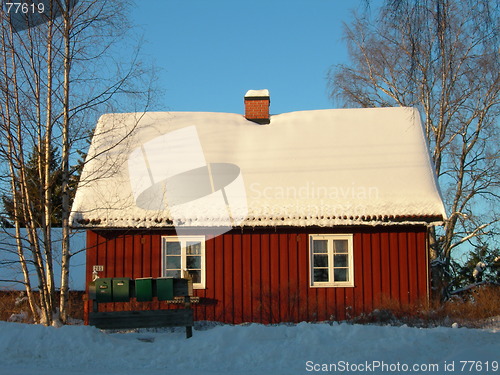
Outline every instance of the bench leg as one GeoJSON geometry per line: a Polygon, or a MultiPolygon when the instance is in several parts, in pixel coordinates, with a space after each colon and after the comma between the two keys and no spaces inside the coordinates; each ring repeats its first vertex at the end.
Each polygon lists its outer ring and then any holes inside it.
{"type": "MultiPolygon", "coordinates": [[[[191,301],[190,296],[185,296],[184,299],[184,305],[185,309],[191,309],[191,301]]],[[[192,326],[186,326],[186,337],[187,339],[191,337],[192,337],[192,326]]]]}
{"type": "Polygon", "coordinates": [[[192,326],[186,326],[186,337],[187,339],[192,337],[192,326]]]}

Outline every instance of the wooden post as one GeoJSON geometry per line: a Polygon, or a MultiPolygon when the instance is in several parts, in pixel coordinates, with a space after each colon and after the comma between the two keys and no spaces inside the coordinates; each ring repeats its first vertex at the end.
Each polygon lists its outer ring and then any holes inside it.
{"type": "MultiPolygon", "coordinates": [[[[183,278],[188,280],[188,291],[187,296],[184,296],[184,308],[187,309],[191,309],[191,299],[190,297],[193,293],[192,281],[192,277],[191,276],[187,270],[183,270],[183,278]]],[[[186,338],[188,338],[192,337],[192,326],[186,326],[186,338]]]]}
{"type": "Polygon", "coordinates": [[[89,305],[90,302],[89,301],[86,293],[84,293],[82,297],[84,310],[84,325],[89,325],[89,314],[90,310],[89,305]]]}
{"type": "MultiPolygon", "coordinates": [[[[190,296],[185,296],[184,299],[185,305],[185,309],[191,309],[191,301],[190,296]]],[[[186,326],[186,337],[187,339],[191,337],[192,337],[192,326],[186,326]]]]}

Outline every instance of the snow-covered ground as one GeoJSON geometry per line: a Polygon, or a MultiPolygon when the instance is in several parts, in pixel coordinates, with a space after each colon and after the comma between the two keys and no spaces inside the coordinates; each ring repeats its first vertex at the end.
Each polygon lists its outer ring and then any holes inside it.
{"type": "Polygon", "coordinates": [[[13,375],[91,375],[222,374],[262,374],[285,375],[319,373],[344,374],[455,374],[500,374],[500,332],[490,329],[443,328],[423,329],[402,327],[338,324],[309,324],[267,326],[255,324],[237,326],[225,325],[207,326],[202,330],[195,330],[192,338],[186,341],[183,329],[116,333],[107,333],[89,326],[66,326],[59,328],[14,323],[0,322],[0,374],[13,375]]]}

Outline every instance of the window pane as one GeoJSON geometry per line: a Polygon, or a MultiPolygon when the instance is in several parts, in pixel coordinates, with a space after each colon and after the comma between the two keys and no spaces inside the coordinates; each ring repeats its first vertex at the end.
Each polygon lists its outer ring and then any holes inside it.
{"type": "Polygon", "coordinates": [[[187,256],[186,259],[186,265],[188,269],[201,269],[201,257],[199,256],[187,256]]]}
{"type": "Polygon", "coordinates": [[[349,281],[348,278],[348,274],[347,269],[334,269],[334,281],[349,281]]]}
{"type": "Polygon", "coordinates": [[[328,282],[329,280],[328,273],[328,269],[314,269],[314,281],[317,282],[328,282]]]}
{"type": "Polygon", "coordinates": [[[315,253],[314,258],[314,267],[328,267],[328,255],[324,254],[326,255],[320,254],[322,255],[316,255],[315,253]]]}
{"type": "Polygon", "coordinates": [[[348,267],[348,258],[347,254],[342,254],[344,255],[334,255],[334,267],[348,267]]]}
{"type": "Polygon", "coordinates": [[[166,268],[169,269],[180,269],[181,267],[181,257],[179,256],[167,256],[167,261],[166,268]]]}
{"type": "Polygon", "coordinates": [[[166,273],[166,277],[173,278],[181,278],[181,271],[179,270],[167,270],[166,273]]]}
{"type": "Polygon", "coordinates": [[[327,253],[328,251],[328,241],[326,240],[313,240],[313,252],[316,253],[327,253]]]}
{"type": "Polygon", "coordinates": [[[167,251],[167,255],[181,255],[181,244],[178,242],[167,242],[166,245],[167,251]]]}
{"type": "Polygon", "coordinates": [[[193,283],[201,283],[201,270],[195,270],[197,271],[190,270],[189,273],[192,278],[193,283]]]}
{"type": "Polygon", "coordinates": [[[348,251],[348,241],[346,240],[334,240],[334,253],[347,253],[348,251]]]}
{"type": "Polygon", "coordinates": [[[201,243],[199,242],[194,242],[188,241],[186,245],[186,254],[189,255],[201,255],[201,243]]]}

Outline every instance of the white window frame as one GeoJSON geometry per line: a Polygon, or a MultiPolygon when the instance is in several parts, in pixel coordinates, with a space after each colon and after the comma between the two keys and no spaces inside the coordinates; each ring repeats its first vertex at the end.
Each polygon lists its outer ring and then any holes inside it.
{"type": "Polygon", "coordinates": [[[309,273],[310,287],[354,287],[354,272],[353,249],[353,234],[309,234],[309,259],[310,263],[309,268],[309,273]],[[313,240],[327,240],[328,242],[327,248],[329,281],[325,282],[314,281],[314,265],[313,240]],[[333,241],[336,240],[348,240],[348,281],[334,281],[334,264],[333,241]]]}
{"type": "Polygon", "coordinates": [[[162,257],[161,262],[162,272],[162,277],[166,277],[166,242],[177,242],[181,243],[181,270],[186,270],[186,255],[186,242],[190,241],[197,242],[201,242],[201,283],[193,283],[193,289],[206,289],[206,275],[205,268],[206,270],[205,253],[205,236],[201,235],[202,236],[162,236],[162,257]]]}

